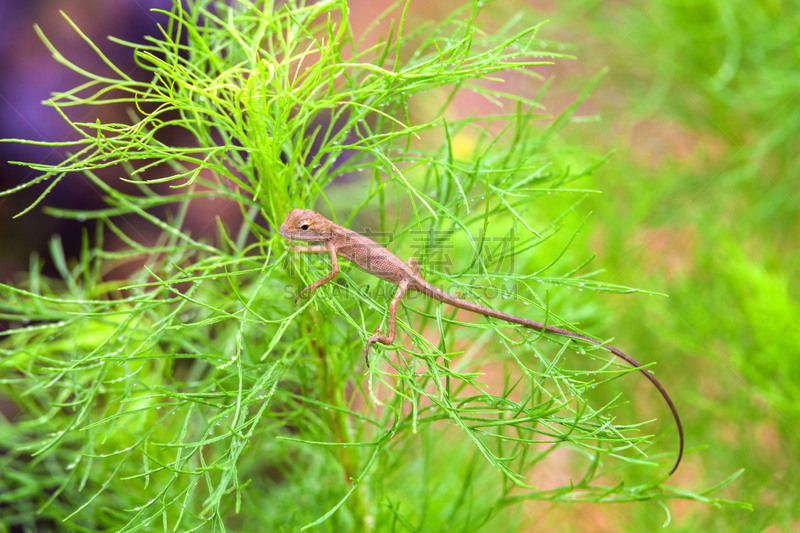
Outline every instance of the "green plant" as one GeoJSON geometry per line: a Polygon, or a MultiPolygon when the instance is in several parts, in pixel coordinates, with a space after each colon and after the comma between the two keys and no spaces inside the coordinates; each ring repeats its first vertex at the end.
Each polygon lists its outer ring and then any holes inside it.
{"type": "MultiPolygon", "coordinates": [[[[675,393],[694,443],[706,443],[707,449],[691,456],[694,483],[702,485],[726,472],[744,468],[744,474],[723,492],[728,498],[748,500],[758,512],[690,505],[673,523],[672,531],[792,531],[798,527],[800,500],[793,484],[800,470],[797,423],[799,339],[791,322],[798,305],[798,230],[800,222],[796,190],[799,115],[795,101],[800,75],[787,65],[797,63],[798,2],[678,1],[662,3],[632,2],[624,6],[591,0],[559,3],[559,16],[577,25],[578,47],[591,49],[580,41],[585,35],[611,73],[592,97],[598,113],[614,118],[615,138],[603,138],[604,128],[571,129],[568,138],[583,145],[616,148],[613,165],[605,165],[594,177],[607,194],[586,203],[596,214],[594,231],[603,237],[600,253],[609,279],[623,279],[636,286],[663,287],[670,299],[630,298],[609,308],[608,324],[626,324],[626,344],[635,354],[653,347],[654,332],[659,332],[658,350],[668,355],[671,364],[658,366],[661,379],[681,383],[675,393]],[[613,38],[623,32],[625,41],[613,38]]],[[[642,531],[656,526],[652,506],[640,505],[619,514],[615,529],[642,531]]]]}
{"type": "Polygon", "coordinates": [[[463,324],[441,307],[416,301],[404,311],[398,358],[383,349],[366,373],[360,352],[364,340],[386,309],[385,287],[359,272],[345,272],[343,283],[296,307],[290,287],[319,276],[326,266],[305,260],[295,272],[274,230],[288,208],[321,202],[346,225],[367,217],[392,238],[393,250],[416,249],[439,284],[481,300],[490,290],[528,306],[552,324],[566,323],[553,309],[589,320],[592,313],[556,287],[632,293],[632,289],[599,282],[569,245],[583,225],[573,212],[591,190],[571,185],[605,160],[558,144],[557,137],[587,93],[553,122],[538,114],[539,100],[497,88],[506,70],[536,78],[531,69],[561,56],[520,16],[485,32],[477,22],[481,3],[476,1],[437,23],[408,29],[407,3],[384,37],[372,44],[351,34],[346,1],[329,0],[313,3],[194,2],[175,5],[161,34],[144,45],[123,42],[153,79],[140,83],[117,68],[91,40],[86,41],[110,69],[109,75],[89,72],[65,58],[42,36],[58,61],[86,77],[87,82],[48,101],[81,135],[58,166],[24,163],[42,174],[5,195],[44,181],[47,189],[22,214],[38,205],[60,183],[81,175],[103,193],[107,207],[94,211],[49,210],[53,215],[95,221],[78,259],[68,260],[56,239],[50,253],[61,279],[45,278],[35,260],[25,282],[1,286],[2,318],[12,323],[0,343],[3,391],[23,412],[19,421],[3,423],[4,503],[15,511],[0,520],[32,529],[48,521],[86,530],[296,529],[300,528],[430,530],[443,526],[472,531],[489,522],[514,530],[503,510],[524,499],[612,502],[690,498],[719,504],[715,499],[657,483],[663,444],[646,457],[652,439],[640,425],[616,422],[621,395],[597,403],[594,388],[631,371],[590,346],[574,347],[562,339],[544,339],[494,324],[463,324]],[[235,229],[217,217],[215,235],[193,236],[186,220],[194,204],[211,198],[238,206],[241,223],[235,229]],[[571,450],[564,482],[544,490],[528,474],[557,448],[571,450]],[[67,111],[74,105],[125,105],[130,123],[75,122],[67,111]],[[449,105],[467,93],[499,105],[497,113],[458,117],[449,105]],[[117,282],[107,275],[111,268],[127,261],[142,267],[129,279],[117,282]],[[443,264],[434,259],[448,241],[471,254],[443,264]],[[645,471],[645,482],[616,484],[633,466],[645,471]],[[479,369],[492,362],[503,378],[490,387],[479,369]],[[159,232],[155,243],[137,238],[142,223],[159,232]],[[191,143],[167,142],[169,130],[178,128],[191,143]],[[524,268],[508,271],[509,243],[524,268]],[[109,168],[124,175],[118,182],[99,176],[109,168]],[[489,222],[515,231],[498,237],[489,222]],[[356,185],[333,184],[341,176],[356,185]]]}

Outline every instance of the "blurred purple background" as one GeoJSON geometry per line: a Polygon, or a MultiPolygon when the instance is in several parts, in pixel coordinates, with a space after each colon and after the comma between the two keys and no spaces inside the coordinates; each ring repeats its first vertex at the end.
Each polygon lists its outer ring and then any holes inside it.
{"type": "MultiPolygon", "coordinates": [[[[143,36],[154,33],[157,23],[167,20],[163,15],[151,12],[151,8],[171,9],[171,0],[25,0],[0,0],[0,138],[63,141],[75,138],[75,134],[53,108],[41,105],[55,91],[68,90],[85,80],[56,62],[33,30],[37,23],[51,42],[69,59],[87,70],[104,72],[101,62],[93,51],[67,23],[60,13],[62,11],[124,71],[139,79],[146,76],[135,67],[130,49],[109,42],[106,36],[111,35],[133,42],[143,42],[143,36]]],[[[53,218],[42,213],[41,205],[69,208],[96,207],[102,205],[99,195],[81,179],[68,179],[61,182],[42,204],[31,212],[16,219],[11,218],[31,203],[45,188],[37,186],[21,193],[0,197],[0,280],[8,280],[14,273],[28,268],[30,254],[37,251],[44,257],[49,256],[48,243],[53,234],[60,234],[69,255],[74,255],[80,244],[80,227],[89,224],[53,218]]],[[[13,188],[35,177],[37,173],[21,166],[11,165],[7,161],[59,162],[65,152],[47,148],[13,143],[0,143],[0,190],[13,188]]],[[[71,108],[73,120],[94,120],[98,109],[88,108],[71,108]]]]}

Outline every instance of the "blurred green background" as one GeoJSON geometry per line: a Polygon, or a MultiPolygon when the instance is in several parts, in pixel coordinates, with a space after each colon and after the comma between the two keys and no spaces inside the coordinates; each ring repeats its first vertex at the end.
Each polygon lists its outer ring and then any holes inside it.
{"type": "MultiPolygon", "coordinates": [[[[665,2],[570,1],[551,3],[541,10],[551,22],[544,28],[547,35],[572,44],[577,58],[556,75],[550,96],[577,91],[593,73],[610,68],[581,114],[598,114],[602,120],[565,129],[569,141],[598,151],[615,150],[615,155],[594,175],[594,186],[605,194],[590,199],[593,214],[587,246],[599,255],[598,263],[608,270],[603,278],[668,293],[670,298],[606,296],[609,331],[619,331],[634,354],[659,353],[658,377],[668,385],[685,418],[690,454],[671,482],[679,486],[707,486],[742,467],[745,474],[723,493],[728,497],[753,503],[754,512],[695,504],[675,505],[670,531],[800,531],[800,498],[795,481],[800,473],[799,391],[800,375],[800,340],[798,286],[800,226],[800,2],[674,0],[665,2]]],[[[650,531],[659,524],[648,505],[596,509],[575,531],[650,531]]],[[[551,527],[557,531],[559,520],[573,517],[575,509],[553,509],[551,527]]]]}
{"type": "MultiPolygon", "coordinates": [[[[602,279],[670,294],[669,298],[592,294],[607,315],[604,330],[623,338],[626,349],[646,360],[658,360],[657,376],[666,384],[684,416],[690,453],[670,483],[693,488],[708,487],[744,467],[740,480],[723,490],[725,497],[753,503],[754,512],[678,501],[672,507],[671,531],[800,531],[800,496],[795,481],[800,475],[800,340],[798,286],[800,194],[800,1],[670,0],[664,2],[567,0],[558,2],[487,2],[485,8],[501,20],[526,7],[548,22],[540,36],[565,43],[576,57],[541,71],[552,83],[543,102],[554,116],[564,109],[599,71],[609,70],[578,115],[584,119],[565,129],[561,142],[599,154],[615,152],[586,185],[604,192],[587,200],[594,215],[580,245],[599,256],[594,265],[607,269],[602,279]]],[[[660,527],[664,517],[652,504],[598,506],[530,503],[524,511],[539,518],[536,531],[644,531],[660,527]]],[[[8,221],[14,207],[6,197],[0,205],[4,277],[24,264],[31,249],[45,249],[48,235],[71,228],[48,228],[46,218],[36,222],[32,234],[20,231],[21,223],[8,221]]],[[[13,28],[33,43],[31,24],[54,10],[52,6],[19,12],[13,28]]],[[[365,27],[387,2],[351,1],[355,27],[365,27]]],[[[412,18],[436,17],[462,2],[411,2],[412,18]]],[[[15,100],[9,87],[25,87],[25,78],[9,81],[10,62],[6,67],[0,99],[9,110],[15,100]]],[[[94,2],[52,2],[73,16],[100,7],[94,2]]],[[[24,179],[4,166],[2,188],[24,179]]],[[[6,35],[3,47],[18,54],[21,46],[6,35]]],[[[47,61],[43,46],[29,52],[36,61],[47,61]]],[[[117,6],[126,5],[141,14],[140,2],[111,2],[117,6]]],[[[18,136],[4,117],[3,136],[18,136]]],[[[91,30],[101,34],[120,33],[99,24],[91,30]]]]}

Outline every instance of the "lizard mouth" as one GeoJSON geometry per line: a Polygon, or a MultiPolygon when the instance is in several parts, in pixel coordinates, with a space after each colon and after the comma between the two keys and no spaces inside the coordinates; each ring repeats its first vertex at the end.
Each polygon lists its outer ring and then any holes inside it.
{"type": "Polygon", "coordinates": [[[298,237],[297,236],[293,236],[286,234],[286,232],[279,228],[278,232],[281,237],[293,243],[300,243],[307,242],[306,240],[298,237]]]}
{"type": "Polygon", "coordinates": [[[284,232],[279,229],[278,234],[283,238],[289,241],[294,242],[303,242],[303,240],[295,236],[292,236],[288,235],[284,232]]]}

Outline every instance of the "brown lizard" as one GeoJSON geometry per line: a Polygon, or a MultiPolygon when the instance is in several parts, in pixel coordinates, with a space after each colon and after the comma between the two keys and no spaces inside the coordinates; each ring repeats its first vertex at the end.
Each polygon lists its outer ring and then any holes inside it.
{"type": "Polygon", "coordinates": [[[417,291],[429,297],[452,306],[536,330],[578,339],[603,347],[639,370],[657,389],[667,404],[674,418],[679,434],[679,453],[670,474],[674,473],[681,461],[684,449],[684,435],[681,420],[674,404],[667,392],[657,379],[634,359],[625,353],[594,338],[506,313],[461,299],[434,286],[422,278],[417,260],[410,258],[407,264],[386,248],[365,236],[334,223],[315,211],[306,209],[292,209],[280,227],[278,232],[282,237],[295,241],[316,243],[309,246],[294,246],[294,252],[329,253],[332,268],[330,272],[298,293],[295,302],[306,292],[310,295],[319,287],[335,278],[339,273],[338,255],[352,262],[368,273],[399,286],[389,306],[387,334],[383,335],[378,331],[367,340],[365,355],[368,355],[370,346],[375,342],[390,346],[394,342],[396,331],[396,312],[398,304],[408,290],[417,291]]]}

